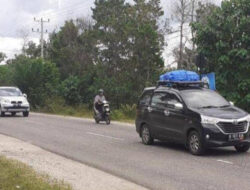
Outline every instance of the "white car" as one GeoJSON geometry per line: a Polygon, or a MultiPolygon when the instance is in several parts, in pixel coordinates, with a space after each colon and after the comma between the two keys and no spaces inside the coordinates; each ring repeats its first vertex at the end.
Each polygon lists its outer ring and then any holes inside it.
{"type": "Polygon", "coordinates": [[[15,113],[22,112],[24,117],[28,117],[29,116],[30,106],[28,101],[27,100],[27,95],[22,93],[19,88],[13,87],[0,87],[0,114],[1,116],[5,116],[5,113],[11,113],[12,117],[13,116],[17,114],[15,113]]]}

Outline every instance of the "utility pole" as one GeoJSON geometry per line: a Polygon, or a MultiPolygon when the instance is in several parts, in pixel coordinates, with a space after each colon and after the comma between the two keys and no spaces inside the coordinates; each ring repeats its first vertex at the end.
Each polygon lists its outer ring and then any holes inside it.
{"type": "MultiPolygon", "coordinates": [[[[39,23],[41,24],[41,28],[40,30],[38,29],[35,31],[32,27],[32,32],[37,32],[41,34],[40,42],[41,46],[41,57],[43,60],[44,56],[44,23],[46,23],[50,22],[49,18],[48,20],[43,20],[43,18],[39,19],[34,18],[34,21],[39,23]]],[[[47,30],[45,30],[45,33],[47,33],[47,30]]]]}

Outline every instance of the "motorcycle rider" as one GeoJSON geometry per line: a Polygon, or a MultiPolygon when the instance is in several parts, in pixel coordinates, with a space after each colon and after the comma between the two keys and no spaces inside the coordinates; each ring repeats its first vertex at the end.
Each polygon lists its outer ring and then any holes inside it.
{"type": "Polygon", "coordinates": [[[105,90],[101,89],[99,90],[99,94],[96,95],[94,101],[94,110],[96,114],[100,114],[100,116],[103,112],[102,105],[104,100],[105,101],[106,99],[104,95],[104,91],[105,90]]]}

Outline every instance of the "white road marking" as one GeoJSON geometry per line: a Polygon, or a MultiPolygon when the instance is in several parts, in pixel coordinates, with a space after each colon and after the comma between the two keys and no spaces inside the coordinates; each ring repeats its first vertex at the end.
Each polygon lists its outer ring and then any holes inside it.
{"type": "Polygon", "coordinates": [[[124,139],[110,136],[108,136],[100,134],[89,132],[87,132],[87,134],[97,136],[103,137],[116,140],[123,141],[124,139]]]}
{"type": "Polygon", "coordinates": [[[222,162],[228,164],[233,165],[233,162],[228,161],[224,160],[217,160],[218,162],[222,162]]]}

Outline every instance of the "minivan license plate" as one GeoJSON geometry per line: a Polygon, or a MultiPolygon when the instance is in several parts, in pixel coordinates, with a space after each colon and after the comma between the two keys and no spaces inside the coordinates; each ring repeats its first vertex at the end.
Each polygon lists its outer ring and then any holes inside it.
{"type": "Polygon", "coordinates": [[[237,133],[233,134],[229,134],[229,141],[239,140],[243,140],[244,138],[244,134],[240,133],[237,133]]]}

